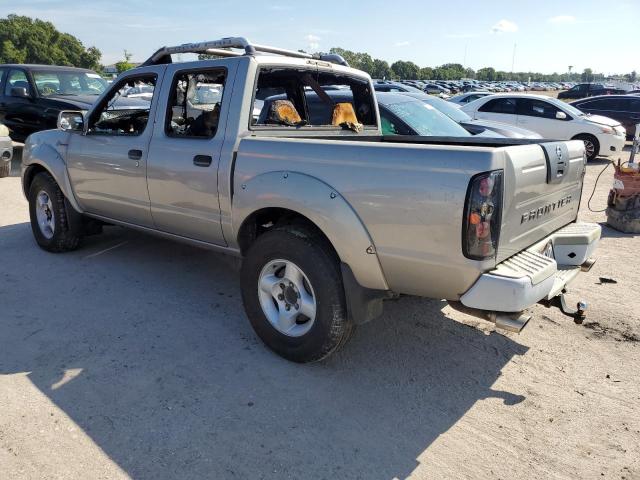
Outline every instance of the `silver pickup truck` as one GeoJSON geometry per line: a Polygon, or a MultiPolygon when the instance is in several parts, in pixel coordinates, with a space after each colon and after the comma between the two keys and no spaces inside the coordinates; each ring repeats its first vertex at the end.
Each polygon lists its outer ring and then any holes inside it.
{"type": "Polygon", "coordinates": [[[369,75],[349,67],[337,55],[309,55],[249,43],[244,37],[162,48],[144,64],[121,75],[88,112],[61,112],[58,129],[36,133],[28,138],[23,152],[22,179],[35,239],[43,249],[59,253],[77,248],[84,235],[98,233],[106,223],[126,226],[241,257],[241,288],[245,310],[255,331],[268,346],[287,359],[303,363],[325,358],[348,340],[356,326],[381,314],[383,300],[402,294],[446,299],[456,308],[491,321],[508,330],[519,331],[529,319],[522,311],[540,301],[554,301],[569,312],[562,295],[568,282],[589,265],[601,233],[597,224],[576,223],[585,169],[585,152],[582,142],[406,136],[382,136],[373,86],[369,75]],[[150,93],[146,102],[135,108],[118,108],[118,98],[132,86],[150,93]],[[172,54],[196,53],[217,58],[185,63],[172,63],[172,54]],[[335,103],[325,91],[338,89],[351,92],[351,101],[335,103]],[[305,98],[312,93],[323,100],[311,108],[305,98]]]}

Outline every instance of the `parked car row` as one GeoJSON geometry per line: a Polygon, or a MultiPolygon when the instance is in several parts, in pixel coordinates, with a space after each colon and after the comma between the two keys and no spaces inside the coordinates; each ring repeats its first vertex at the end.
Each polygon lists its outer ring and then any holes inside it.
{"type": "Polygon", "coordinates": [[[565,90],[574,87],[575,83],[567,82],[547,82],[543,83],[537,82],[501,81],[482,81],[471,79],[461,80],[431,80],[427,81],[415,80],[400,80],[396,82],[392,82],[385,80],[377,80],[376,83],[391,83],[407,85],[425,92],[433,94],[443,93],[448,94],[453,94],[472,91],[487,91],[495,93],[532,91],[565,90]]]}

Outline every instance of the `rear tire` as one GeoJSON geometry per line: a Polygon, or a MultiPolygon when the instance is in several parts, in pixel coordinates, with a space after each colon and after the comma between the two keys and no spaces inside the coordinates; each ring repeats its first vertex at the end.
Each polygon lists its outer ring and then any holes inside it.
{"type": "Polygon", "coordinates": [[[275,229],[260,236],[250,247],[243,261],[241,272],[241,288],[244,307],[253,328],[266,345],[281,356],[292,361],[302,363],[322,360],[344,345],[356,327],[348,317],[339,259],[324,238],[307,229],[290,226],[283,229],[275,229]],[[293,320],[280,321],[281,317],[287,319],[293,315],[293,320]],[[305,316],[306,312],[313,312],[313,316],[305,316]]]}
{"type": "Polygon", "coordinates": [[[57,253],[69,251],[76,249],[81,237],[81,231],[76,222],[70,222],[64,195],[50,173],[41,172],[35,176],[29,190],[29,208],[32,231],[37,244],[46,251],[57,253]]]}
{"type": "Polygon", "coordinates": [[[587,161],[590,161],[594,159],[598,156],[600,147],[597,139],[595,136],[588,134],[580,134],[573,137],[573,140],[582,140],[585,144],[585,148],[587,156],[587,161]]]}

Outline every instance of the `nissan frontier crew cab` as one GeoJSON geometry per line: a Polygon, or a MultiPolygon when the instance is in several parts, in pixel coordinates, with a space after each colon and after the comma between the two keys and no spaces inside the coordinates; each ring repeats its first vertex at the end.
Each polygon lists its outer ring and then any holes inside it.
{"type": "Polygon", "coordinates": [[[296,362],[320,361],[348,341],[356,326],[381,314],[383,300],[402,293],[448,300],[453,307],[494,322],[499,327],[518,332],[528,320],[525,310],[539,301],[555,301],[568,311],[562,296],[567,284],[588,265],[601,235],[597,224],[576,223],[585,169],[585,150],[582,141],[553,142],[537,140],[382,135],[372,79],[334,55],[311,55],[252,44],[241,37],[162,48],[141,66],[121,74],[88,112],[61,112],[58,129],[31,134],[23,148],[22,185],[29,202],[32,231],[39,246],[54,253],[77,249],[83,236],[99,232],[103,224],[118,224],[241,257],[241,290],[246,313],[257,334],[273,351],[296,362]],[[118,109],[118,97],[134,86],[152,93],[139,108],[118,109]],[[171,54],[202,53],[217,59],[172,64],[171,54]],[[336,101],[325,91],[337,89],[351,94],[336,101]]]}

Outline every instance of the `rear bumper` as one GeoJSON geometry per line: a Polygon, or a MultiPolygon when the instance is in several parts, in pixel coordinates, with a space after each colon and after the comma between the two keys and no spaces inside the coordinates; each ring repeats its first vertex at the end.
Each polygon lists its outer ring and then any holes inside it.
{"type": "Polygon", "coordinates": [[[500,312],[520,312],[542,300],[548,300],[562,293],[564,289],[577,275],[585,265],[590,264],[589,260],[596,248],[601,234],[601,228],[598,224],[586,223],[573,223],[561,229],[527,249],[497,265],[495,269],[482,275],[459,300],[467,308],[500,312]],[[541,254],[550,244],[553,251],[554,259],[541,254]]]}

